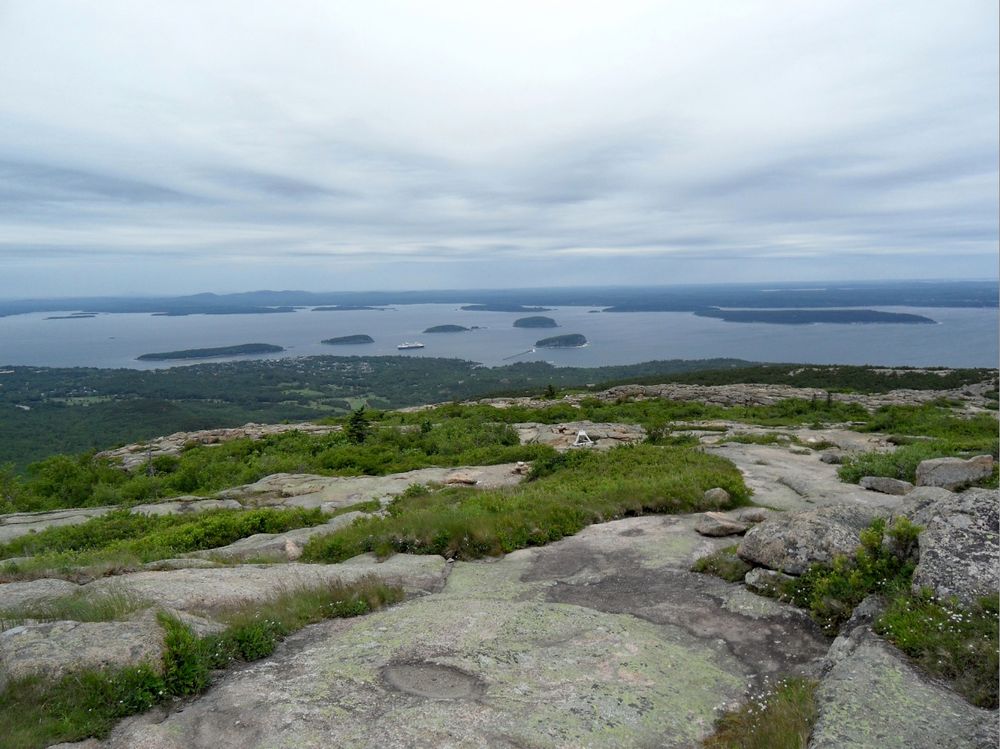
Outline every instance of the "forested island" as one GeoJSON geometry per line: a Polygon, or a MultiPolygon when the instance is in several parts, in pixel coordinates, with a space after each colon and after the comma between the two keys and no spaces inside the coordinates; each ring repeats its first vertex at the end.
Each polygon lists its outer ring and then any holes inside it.
{"type": "Polygon", "coordinates": [[[549,328],[558,327],[557,322],[552,318],[544,316],[531,316],[517,319],[513,322],[513,327],[524,328],[549,328]]]}
{"type": "Polygon", "coordinates": [[[49,316],[44,319],[48,320],[56,320],[79,319],[87,319],[96,317],[96,313],[74,313],[67,315],[49,316]]]}
{"type": "Polygon", "coordinates": [[[448,324],[440,325],[430,327],[424,330],[423,333],[449,333],[464,332],[470,330],[470,328],[458,325],[448,324]]]}
{"type": "Polygon", "coordinates": [[[546,338],[536,341],[535,346],[541,348],[572,348],[585,346],[588,343],[586,337],[581,334],[565,334],[546,338]]]}
{"type": "Polygon", "coordinates": [[[370,336],[366,334],[355,334],[351,335],[330,338],[321,341],[321,343],[331,345],[344,345],[367,344],[374,343],[374,339],[370,336]]]}
{"type": "Polygon", "coordinates": [[[864,309],[791,309],[769,310],[725,310],[713,308],[695,311],[694,315],[720,319],[727,322],[801,325],[817,323],[838,324],[936,324],[935,320],[917,314],[887,312],[864,309]]]}
{"type": "Polygon", "coordinates": [[[157,361],[191,359],[198,359],[244,355],[251,355],[283,352],[284,348],[276,345],[260,343],[250,343],[232,346],[192,349],[164,352],[157,352],[140,355],[137,359],[147,361],[157,361]]]}

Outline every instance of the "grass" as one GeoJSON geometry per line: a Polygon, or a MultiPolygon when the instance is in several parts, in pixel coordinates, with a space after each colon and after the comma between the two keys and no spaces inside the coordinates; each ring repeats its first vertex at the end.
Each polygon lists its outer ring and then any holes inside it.
{"type": "Polygon", "coordinates": [[[736,555],[737,545],[732,545],[718,550],[695,561],[691,569],[695,572],[713,575],[729,582],[742,582],[747,572],[753,568],[736,555]]]}
{"type": "Polygon", "coordinates": [[[738,470],[729,461],[688,448],[634,445],[606,451],[574,451],[536,462],[530,482],[507,490],[482,490],[451,488],[396,499],[389,507],[388,517],[360,520],[351,526],[307,542],[302,559],[334,563],[368,551],[384,556],[397,552],[440,554],[450,558],[473,559],[548,543],[573,534],[590,524],[628,516],[656,513],[675,513],[719,508],[703,500],[705,490],[719,485],[731,495],[730,507],[748,503],[749,493],[738,470]]]}
{"type": "Polygon", "coordinates": [[[8,683],[0,693],[0,733],[5,749],[39,749],[53,744],[105,736],[119,719],[144,711],[165,700],[197,694],[209,686],[212,671],[236,661],[253,661],[270,654],[283,637],[308,624],[330,618],[363,614],[401,599],[403,592],[370,578],[350,585],[334,584],[288,591],[263,603],[230,611],[224,633],[200,639],[176,619],[161,615],[166,650],[162,664],[144,664],[130,668],[79,671],[54,680],[31,676],[8,683]]]}
{"type": "Polygon", "coordinates": [[[805,749],[817,716],[815,693],[818,682],[800,678],[788,678],[778,682],[773,690],[761,695],[753,697],[741,707],[725,714],[716,723],[713,734],[701,742],[704,749],[805,749]]]}
{"type": "Polygon", "coordinates": [[[216,510],[195,515],[148,516],[123,510],[113,512],[78,525],[53,527],[17,538],[0,547],[0,557],[31,555],[28,559],[0,564],[0,580],[5,581],[54,574],[60,576],[70,575],[97,576],[104,573],[133,569],[145,563],[193,551],[217,548],[258,533],[276,533],[324,523],[332,516],[317,509],[289,508],[263,508],[252,510],[216,510]]]}
{"type": "Polygon", "coordinates": [[[874,626],[877,631],[895,644],[926,672],[946,680],[972,704],[985,708],[998,708],[998,673],[1000,669],[998,658],[998,625],[1000,621],[1000,598],[996,596],[980,598],[972,607],[964,607],[953,601],[936,600],[927,590],[916,595],[910,594],[895,596],[874,626]]]}
{"type": "Polygon", "coordinates": [[[149,606],[149,602],[123,588],[116,588],[95,596],[81,591],[66,595],[25,604],[12,608],[0,608],[0,631],[22,624],[25,620],[54,621],[100,622],[123,620],[133,613],[149,606]]]}

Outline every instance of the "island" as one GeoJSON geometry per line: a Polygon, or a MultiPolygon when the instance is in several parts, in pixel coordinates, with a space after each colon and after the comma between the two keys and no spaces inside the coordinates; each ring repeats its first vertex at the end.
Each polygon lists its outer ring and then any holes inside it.
{"type": "Polygon", "coordinates": [[[96,317],[96,313],[71,313],[73,314],[65,315],[49,316],[43,319],[46,320],[60,320],[83,319],[93,318],[96,317]]]}
{"type": "Polygon", "coordinates": [[[440,325],[429,327],[422,332],[426,333],[449,333],[464,332],[471,329],[458,325],[445,324],[447,325],[440,325]]]}
{"type": "Polygon", "coordinates": [[[346,345],[367,344],[374,343],[374,339],[370,336],[365,334],[355,334],[351,335],[343,336],[322,340],[321,343],[331,345],[346,345]]]}
{"type": "Polygon", "coordinates": [[[536,341],[535,346],[539,348],[573,348],[582,347],[587,345],[587,339],[582,334],[566,334],[547,338],[536,341]]]}
{"type": "Polygon", "coordinates": [[[818,323],[837,324],[936,324],[935,320],[917,314],[887,312],[864,309],[809,309],[723,310],[716,307],[694,311],[696,316],[717,318],[726,322],[778,324],[785,325],[801,325],[818,323]]]}
{"type": "Polygon", "coordinates": [[[517,319],[513,322],[513,327],[526,328],[549,328],[558,327],[557,323],[554,319],[544,316],[531,316],[517,319]]]}
{"type": "Polygon", "coordinates": [[[479,311],[502,312],[539,312],[550,311],[550,308],[542,307],[531,307],[518,304],[514,304],[493,303],[491,304],[475,304],[463,306],[460,309],[464,311],[479,311]]]}
{"type": "Polygon", "coordinates": [[[341,311],[383,311],[387,308],[362,305],[334,305],[332,306],[323,306],[315,307],[311,310],[314,312],[341,311]]]}
{"type": "Polygon", "coordinates": [[[286,313],[292,313],[296,311],[296,307],[288,306],[264,307],[250,306],[244,307],[240,306],[224,307],[208,306],[204,307],[192,306],[193,307],[174,308],[163,311],[153,312],[151,316],[170,316],[209,315],[240,315],[286,313]]]}
{"type": "Polygon", "coordinates": [[[231,346],[181,350],[176,351],[149,353],[141,355],[136,359],[146,361],[154,361],[209,358],[284,352],[284,348],[276,345],[260,343],[249,343],[231,346]]]}

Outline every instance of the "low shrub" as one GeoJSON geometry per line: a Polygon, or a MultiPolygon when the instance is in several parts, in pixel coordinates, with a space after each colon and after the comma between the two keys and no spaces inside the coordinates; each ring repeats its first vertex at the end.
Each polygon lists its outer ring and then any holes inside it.
{"type": "Polygon", "coordinates": [[[723,715],[716,723],[713,734],[701,742],[704,749],[806,749],[811,732],[817,716],[816,695],[817,681],[799,678],[787,678],[779,681],[772,690],[763,694],[751,696],[750,700],[739,708],[723,715]]]}
{"type": "Polygon", "coordinates": [[[718,550],[695,561],[691,568],[694,572],[713,575],[729,582],[741,582],[752,567],[736,555],[737,546],[733,545],[718,550]]]}

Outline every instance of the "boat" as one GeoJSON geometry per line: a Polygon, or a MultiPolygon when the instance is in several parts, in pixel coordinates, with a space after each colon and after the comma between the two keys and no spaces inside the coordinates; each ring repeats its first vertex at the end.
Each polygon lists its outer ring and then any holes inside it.
{"type": "Polygon", "coordinates": [[[425,347],[424,343],[416,342],[405,342],[398,345],[396,349],[400,350],[421,349],[425,347]]]}

